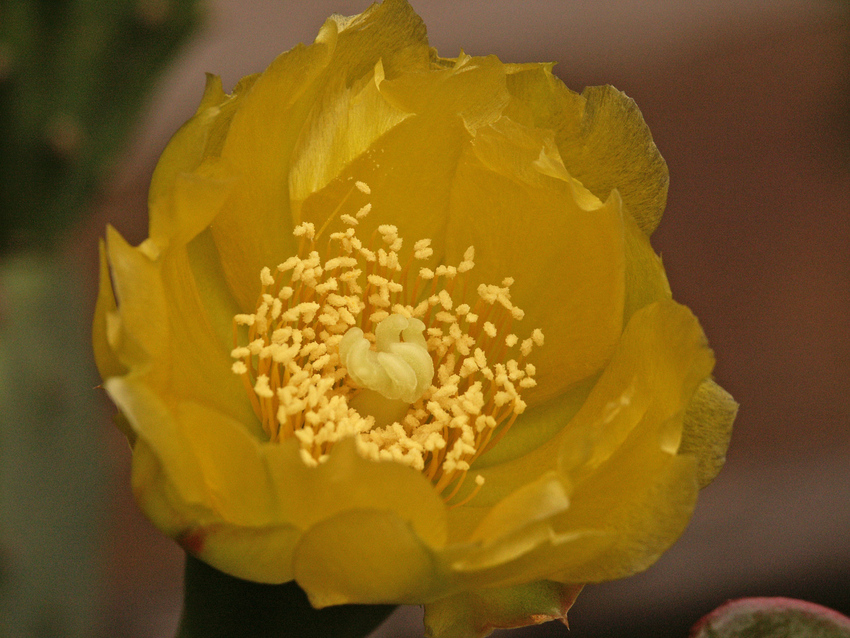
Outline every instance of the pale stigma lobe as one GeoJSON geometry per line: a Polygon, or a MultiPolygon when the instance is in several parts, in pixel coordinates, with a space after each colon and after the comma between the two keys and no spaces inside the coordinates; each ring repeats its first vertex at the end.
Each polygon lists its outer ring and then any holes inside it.
{"type": "Polygon", "coordinates": [[[423,332],[427,326],[418,318],[407,318],[400,314],[393,314],[380,321],[375,330],[376,350],[372,350],[361,328],[352,327],[345,334],[339,345],[340,358],[352,380],[358,385],[375,391],[389,399],[396,399],[409,403],[415,403],[430,386],[434,375],[434,367],[423,332]]]}

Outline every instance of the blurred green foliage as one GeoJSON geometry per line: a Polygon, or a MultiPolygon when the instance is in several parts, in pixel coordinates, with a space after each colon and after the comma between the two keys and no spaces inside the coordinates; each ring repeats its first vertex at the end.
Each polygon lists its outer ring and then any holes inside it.
{"type": "Polygon", "coordinates": [[[58,234],[81,215],[141,112],[145,96],[160,73],[199,22],[198,0],[0,0],[0,254],[16,249],[49,247],[58,234]]]}

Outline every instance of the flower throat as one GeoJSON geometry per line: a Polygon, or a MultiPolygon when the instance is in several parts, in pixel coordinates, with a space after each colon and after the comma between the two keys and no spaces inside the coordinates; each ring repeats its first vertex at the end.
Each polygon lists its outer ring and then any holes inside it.
{"type": "MultiPolygon", "coordinates": [[[[474,306],[455,303],[454,289],[474,265],[474,247],[468,248],[458,266],[420,267],[414,279],[411,272],[416,262],[428,260],[434,253],[429,239],[418,240],[403,265],[400,257],[403,241],[394,225],[380,225],[367,248],[355,230],[372,209],[368,201],[354,214],[339,215],[346,229],[329,235],[323,260],[316,249],[329,220],[317,234],[313,223],[300,223],[293,232],[299,240],[298,253],[272,269],[261,269],[261,293],[254,313],[234,316],[233,372],[241,377],[254,410],[271,442],[297,437],[303,462],[311,467],[325,461],[335,441],[354,436],[358,452],[367,459],[399,461],[424,473],[448,503],[460,488],[472,463],[499,441],[526,407],[519,391],[536,385],[534,365],[526,362],[534,347],[543,345],[543,333],[537,328],[521,343],[510,327],[525,314],[510,301],[511,278],[503,279],[501,286],[480,284],[474,306]]],[[[371,193],[365,182],[354,183],[363,198],[371,193]]],[[[484,481],[478,474],[475,489],[464,502],[476,494],[484,481]]],[[[356,188],[352,189],[334,213],[332,219],[356,188]]]]}

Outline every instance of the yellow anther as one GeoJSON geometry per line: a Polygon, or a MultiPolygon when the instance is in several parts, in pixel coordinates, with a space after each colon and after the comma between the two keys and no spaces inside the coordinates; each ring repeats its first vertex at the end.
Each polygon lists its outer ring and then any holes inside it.
{"type": "Polygon", "coordinates": [[[312,240],[315,236],[315,229],[314,224],[306,222],[296,226],[293,232],[294,236],[299,237],[305,237],[312,240]]]}
{"type": "Polygon", "coordinates": [[[243,375],[248,373],[248,369],[246,365],[243,361],[237,361],[232,364],[231,368],[234,373],[238,375],[243,375]]]}

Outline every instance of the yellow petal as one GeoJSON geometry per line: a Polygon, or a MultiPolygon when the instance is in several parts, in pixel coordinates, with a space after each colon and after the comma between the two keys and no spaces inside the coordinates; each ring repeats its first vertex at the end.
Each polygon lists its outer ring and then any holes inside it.
{"type": "MultiPolygon", "coordinates": [[[[546,346],[534,353],[538,386],[525,394],[529,403],[544,401],[600,370],[610,357],[622,329],[624,294],[623,225],[619,198],[615,191],[603,205],[597,201],[594,209],[583,208],[580,185],[538,173],[535,177],[518,177],[529,173],[531,131],[521,137],[515,129],[480,129],[472,146],[466,149],[459,162],[451,197],[449,218],[445,239],[448,263],[458,263],[468,245],[476,246],[476,266],[469,274],[469,288],[474,291],[479,283],[499,282],[505,277],[513,277],[512,301],[527,313],[516,330],[540,328],[546,337],[546,346]]],[[[538,138],[533,159],[546,151],[544,140],[538,138]]]]}
{"type": "Polygon", "coordinates": [[[366,509],[353,509],[343,512],[312,527],[302,538],[295,551],[295,579],[308,595],[314,607],[351,603],[416,603],[430,596],[438,583],[432,552],[413,532],[405,522],[392,512],[366,509]]]}
{"type": "Polygon", "coordinates": [[[607,540],[586,553],[570,553],[565,547],[550,559],[554,562],[569,554],[563,570],[550,577],[563,582],[597,582],[625,577],[648,568],[677,540],[689,522],[697,496],[696,464],[693,458],[671,455],[658,444],[668,423],[655,427],[647,427],[635,432],[610,458],[582,483],[576,485],[572,495],[570,510],[553,522],[553,529],[562,535],[573,529],[594,529],[607,540]]]}
{"type": "Polygon", "coordinates": [[[294,576],[291,559],[302,533],[300,529],[289,525],[240,527],[226,524],[213,524],[204,528],[197,528],[180,535],[177,540],[186,549],[208,564],[225,573],[247,580],[260,583],[279,584],[292,580],[294,576]]]}
{"type": "MultiPolygon", "coordinates": [[[[599,377],[594,376],[579,384],[573,386],[559,396],[529,408],[519,416],[511,428],[495,447],[484,454],[475,464],[473,469],[478,471],[521,458],[563,433],[565,425],[572,419],[584,403],[599,377]]],[[[539,460],[533,463],[542,468],[539,460]]],[[[516,467],[511,471],[519,471],[516,467]]]]}
{"type": "Polygon", "coordinates": [[[625,290],[624,323],[627,323],[636,311],[652,303],[671,299],[672,295],[661,260],[653,250],[648,237],[638,226],[627,210],[624,215],[625,239],[625,290]]]}
{"type": "Polygon", "coordinates": [[[437,547],[444,546],[447,534],[445,507],[426,478],[419,472],[397,463],[369,461],[358,454],[353,439],[346,439],[334,445],[327,461],[316,467],[307,467],[300,458],[296,441],[291,439],[280,444],[267,444],[262,447],[263,462],[275,487],[281,492],[278,498],[281,516],[305,530],[332,516],[348,510],[365,509],[392,511],[427,545],[437,547]]]}
{"type": "Polygon", "coordinates": [[[334,15],[328,20],[336,22],[340,33],[336,58],[337,71],[349,80],[367,73],[381,60],[388,78],[392,78],[401,73],[428,68],[431,51],[428,44],[425,24],[405,0],[387,0],[379,4],[373,4],[362,13],[349,17],[334,15]]]}
{"type": "Polygon", "coordinates": [[[282,520],[281,509],[274,500],[277,493],[269,483],[268,473],[259,461],[256,445],[239,423],[197,404],[183,403],[175,407],[166,405],[140,383],[116,378],[107,383],[111,396],[139,428],[133,458],[133,490],[141,509],[158,527],[178,540],[186,549],[216,568],[241,578],[268,583],[280,583],[293,579],[292,556],[294,546],[301,534],[301,529],[282,520]]]}
{"type": "MultiPolygon", "coordinates": [[[[636,427],[643,423],[654,424],[667,421],[677,415],[681,416],[700,382],[707,377],[713,366],[714,360],[698,322],[688,309],[671,301],[653,303],[634,314],[625,330],[615,355],[579,412],[570,423],[562,443],[561,467],[577,481],[591,473],[622,445],[636,427]]],[[[678,449],[681,433],[680,427],[669,432],[661,443],[672,454],[678,449]]]]}
{"type": "Polygon", "coordinates": [[[244,78],[229,97],[222,91],[220,77],[208,75],[204,95],[195,115],[175,133],[162,155],[153,174],[149,193],[150,237],[162,247],[168,242],[186,242],[209,223],[219,209],[233,183],[231,167],[225,162],[216,161],[241,94],[252,84],[253,77],[244,78]]]}
{"type": "MultiPolygon", "coordinates": [[[[291,232],[296,216],[290,205],[289,173],[301,140],[309,146],[316,122],[312,114],[323,109],[336,99],[338,109],[346,105],[338,99],[340,90],[369,75],[380,59],[386,74],[392,75],[398,67],[428,63],[424,26],[406,2],[392,1],[377,5],[352,20],[328,19],[312,45],[297,47],[278,57],[254,83],[244,97],[232,121],[221,155],[230,162],[239,177],[240,197],[229,200],[213,223],[213,231],[228,281],[242,308],[253,309],[259,290],[258,272],[264,267],[276,265],[296,251],[291,232]]],[[[294,184],[301,191],[306,180],[321,181],[328,178],[302,165],[294,184]]],[[[336,164],[382,129],[380,125],[335,158],[336,164]]]]}
{"type": "MultiPolygon", "coordinates": [[[[205,501],[218,519],[240,527],[260,527],[289,522],[279,501],[283,496],[278,493],[267,470],[260,461],[260,442],[250,435],[240,422],[198,403],[182,401],[172,408],[172,419],[180,437],[194,454],[206,493],[205,501]]],[[[174,453],[164,447],[175,447],[175,442],[162,437],[155,441],[151,438],[151,443],[163,457],[174,453]]],[[[140,436],[148,439],[155,426],[146,422],[140,436]]],[[[176,482],[182,477],[175,477],[176,482]]]]}
{"type": "Polygon", "coordinates": [[[700,489],[712,481],[724,464],[726,452],[731,435],[732,425],[737,413],[738,405],[726,391],[711,379],[707,379],[701,383],[689,404],[685,413],[681,444],[678,453],[696,456],[699,464],[698,477],[700,489]]]}
{"type": "Polygon", "coordinates": [[[485,482],[477,505],[494,507],[492,511],[524,511],[514,518],[528,525],[506,523],[512,518],[485,513],[469,539],[490,539],[476,547],[456,550],[449,558],[454,569],[482,585],[514,584],[559,572],[566,583],[603,579],[600,574],[618,572],[620,577],[649,564],[678,536],[689,518],[697,492],[695,459],[676,455],[684,412],[698,384],[709,374],[713,361],[697,322],[686,308],[672,302],[660,302],[635,313],[612,359],[581,408],[559,435],[524,457],[482,470],[485,482]],[[548,475],[534,474],[534,467],[550,468],[555,445],[561,448],[560,481],[569,486],[569,506],[537,517],[542,510],[536,503],[554,502],[543,498],[548,475]],[[490,490],[504,489],[509,475],[518,469],[517,485],[537,481],[539,495],[526,486],[498,504],[487,500],[489,483],[496,484],[490,490]]]}
{"type": "MultiPolygon", "coordinates": [[[[367,238],[382,224],[396,224],[400,236],[410,243],[426,237],[433,240],[435,261],[444,258],[442,238],[445,232],[448,207],[459,155],[469,135],[461,119],[453,115],[426,114],[412,116],[391,129],[371,146],[369,151],[355,160],[328,187],[307,198],[301,208],[301,219],[314,223],[317,229],[322,228],[329,215],[354,188],[355,181],[363,181],[371,187],[371,196],[352,200],[352,211],[369,201],[373,210],[358,225],[358,235],[367,238]]],[[[337,219],[327,226],[326,233],[343,230],[343,224],[337,219]]]]}
{"type": "Polygon", "coordinates": [[[539,581],[512,587],[466,592],[425,604],[425,615],[426,637],[431,638],[483,638],[496,629],[528,626],[554,620],[562,620],[566,625],[566,616],[582,589],[582,585],[568,585],[547,581],[539,581]]]}
{"type": "Polygon", "coordinates": [[[328,90],[319,108],[313,110],[305,123],[292,159],[292,167],[289,174],[289,193],[292,200],[300,203],[311,194],[324,188],[353,160],[365,152],[379,137],[411,115],[391,105],[377,88],[383,76],[382,62],[378,61],[375,72],[359,79],[351,86],[342,83],[337,87],[328,90]]]}
{"type": "Polygon", "coordinates": [[[104,242],[101,240],[99,246],[100,263],[99,274],[99,290],[93,320],[93,342],[94,356],[98,371],[102,379],[123,374],[128,370],[121,364],[112,347],[107,336],[109,316],[115,314],[117,308],[112,287],[104,242]]]}
{"type": "Polygon", "coordinates": [[[216,342],[223,351],[229,352],[233,347],[233,316],[241,311],[228,285],[211,229],[207,228],[196,236],[185,248],[197,292],[207,318],[217,338],[216,342]]]}
{"type": "Polygon", "coordinates": [[[263,267],[275,265],[294,252],[295,246],[291,232],[293,227],[287,190],[288,159],[296,143],[299,132],[320,87],[317,80],[328,63],[336,38],[336,27],[326,25],[314,45],[300,46],[277,58],[265,72],[257,78],[241,100],[221,151],[221,156],[232,168],[239,196],[225,201],[212,223],[213,232],[228,282],[241,308],[252,308],[260,290],[258,274],[263,267]]]}
{"type": "Polygon", "coordinates": [[[612,189],[619,189],[626,207],[646,234],[651,234],[658,225],[665,207],[669,180],[666,163],[660,154],[638,108],[632,99],[610,86],[587,87],[581,95],[587,100],[582,125],[582,137],[579,145],[570,140],[558,140],[565,165],[584,185],[601,198],[612,189]]]}
{"type": "Polygon", "coordinates": [[[569,509],[568,485],[556,472],[549,471],[538,480],[524,485],[489,510],[469,537],[468,542],[476,545],[472,551],[457,552],[460,556],[453,556],[454,552],[448,551],[445,556],[452,569],[461,572],[479,572],[511,562],[533,550],[549,538],[548,520],[569,509]]]}
{"type": "Polygon", "coordinates": [[[625,577],[647,568],[679,537],[689,521],[697,496],[696,465],[694,458],[673,455],[661,449],[658,442],[661,435],[661,426],[642,430],[572,492],[568,510],[528,526],[524,531],[525,538],[516,534],[506,539],[509,551],[502,555],[512,559],[501,563],[497,562],[501,549],[497,544],[480,551],[467,550],[464,557],[453,561],[455,589],[514,586],[532,580],[547,578],[567,583],[602,581],[625,577]]]}
{"type": "Polygon", "coordinates": [[[237,183],[233,176],[233,171],[228,162],[215,158],[211,158],[206,160],[191,172],[185,172],[175,175],[167,192],[162,197],[150,200],[150,240],[163,249],[169,244],[179,246],[191,241],[196,235],[209,226],[231,194],[237,183]]]}
{"type": "Polygon", "coordinates": [[[605,200],[613,189],[619,190],[625,205],[647,236],[657,227],[665,206],[669,179],[667,168],[634,101],[610,86],[587,87],[579,98],[551,74],[551,65],[513,65],[508,87],[518,104],[511,112],[526,113],[538,127],[555,131],[556,141],[567,170],[599,198],[605,200]]]}
{"type": "MultiPolygon", "coordinates": [[[[410,242],[425,238],[434,239],[434,263],[445,257],[441,238],[445,235],[450,193],[453,188],[458,157],[470,138],[470,129],[498,118],[507,99],[504,83],[504,72],[496,59],[467,58],[459,67],[425,73],[415,67],[391,80],[376,76],[375,83],[384,102],[379,109],[382,114],[392,107],[397,113],[412,114],[403,118],[399,115],[397,125],[390,127],[360,156],[354,159],[339,175],[339,179],[306,199],[301,210],[301,219],[313,222],[318,230],[323,227],[328,216],[351,191],[355,180],[367,183],[371,189],[372,212],[360,225],[365,238],[381,224],[397,225],[401,236],[410,242]]],[[[372,113],[364,113],[356,128],[370,130],[372,113]]],[[[343,225],[337,220],[329,226],[327,232],[342,231],[343,225]]]]}
{"type": "MultiPolygon", "coordinates": [[[[172,137],[162,154],[153,173],[149,195],[152,202],[167,197],[167,193],[176,177],[183,173],[191,172],[200,165],[204,158],[210,131],[216,118],[220,115],[221,106],[228,101],[228,96],[223,92],[220,77],[208,74],[203,97],[195,115],[182,126],[172,137]]],[[[156,231],[161,222],[158,218],[152,216],[150,223],[153,231],[156,231]]],[[[163,214],[168,214],[168,210],[162,209],[163,214]]]]}
{"type": "Polygon", "coordinates": [[[568,487],[562,477],[555,472],[549,472],[538,480],[525,484],[493,507],[471,535],[468,541],[485,543],[508,536],[523,527],[565,511],[569,506],[568,487]]]}
{"type": "Polygon", "coordinates": [[[401,110],[424,115],[459,116],[468,130],[474,134],[479,128],[492,124],[498,120],[510,100],[506,85],[504,67],[495,56],[473,57],[462,54],[455,60],[441,60],[440,62],[452,64],[450,68],[440,69],[438,64],[427,74],[412,68],[397,77],[388,79],[380,84],[380,90],[387,100],[401,110]]]}
{"type": "Polygon", "coordinates": [[[185,248],[171,248],[158,255],[150,242],[137,249],[129,246],[117,232],[110,228],[107,242],[125,345],[117,355],[125,366],[144,370],[146,383],[160,391],[162,395],[197,401],[239,420],[259,435],[261,430],[239,379],[230,369],[232,361],[227,350],[222,345],[200,297],[185,248]]]}
{"type": "Polygon", "coordinates": [[[133,492],[142,511],[165,533],[175,537],[188,528],[205,525],[215,521],[215,516],[208,504],[208,494],[197,457],[166,403],[139,380],[126,377],[112,377],[104,384],[111,398],[127,417],[139,436],[134,446],[132,474],[133,492]]]}

